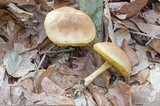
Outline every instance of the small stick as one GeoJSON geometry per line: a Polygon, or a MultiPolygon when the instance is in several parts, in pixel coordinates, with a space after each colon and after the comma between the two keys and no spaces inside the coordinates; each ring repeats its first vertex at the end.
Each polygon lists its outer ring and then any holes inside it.
{"type": "Polygon", "coordinates": [[[41,55],[42,54],[46,54],[44,53],[49,54],[53,54],[66,52],[70,52],[76,50],[74,48],[70,48],[68,49],[64,49],[56,51],[48,51],[38,53],[41,55]]]}
{"type": "Polygon", "coordinates": [[[35,90],[36,93],[37,91],[35,82],[35,78],[38,72],[38,71],[42,64],[45,59],[46,55],[46,53],[45,53],[42,58],[37,68],[36,69],[34,74],[32,78],[35,90]]]}

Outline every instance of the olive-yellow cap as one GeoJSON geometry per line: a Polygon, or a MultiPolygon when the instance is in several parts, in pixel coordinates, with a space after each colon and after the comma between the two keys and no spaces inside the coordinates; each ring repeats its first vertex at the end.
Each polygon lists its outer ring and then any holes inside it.
{"type": "Polygon", "coordinates": [[[129,77],[131,73],[131,65],[129,59],[127,55],[124,51],[114,44],[109,42],[101,42],[94,44],[94,46],[93,47],[95,51],[99,54],[107,61],[109,61],[107,62],[113,66],[111,67],[113,67],[117,70],[118,70],[121,75],[125,77],[129,77]]]}

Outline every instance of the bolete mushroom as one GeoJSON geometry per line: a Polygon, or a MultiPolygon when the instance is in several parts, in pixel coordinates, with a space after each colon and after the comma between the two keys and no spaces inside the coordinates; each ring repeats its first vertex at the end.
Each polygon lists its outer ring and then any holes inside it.
{"type": "Polygon", "coordinates": [[[106,61],[103,65],[90,75],[88,77],[84,78],[83,84],[78,87],[74,93],[76,93],[73,95],[77,96],[81,94],[78,93],[81,93],[83,89],[87,86],[99,75],[106,70],[111,67],[115,68],[121,75],[125,77],[129,77],[131,73],[131,65],[127,55],[124,51],[114,44],[109,42],[101,42],[94,44],[94,46],[93,47],[95,51],[103,57],[106,61]]]}
{"type": "Polygon", "coordinates": [[[44,25],[46,32],[47,35],[50,40],[54,43],[59,46],[85,46],[91,42],[95,38],[96,34],[96,32],[94,24],[89,16],[83,12],[79,10],[77,10],[71,7],[62,7],[57,9],[56,9],[48,13],[45,18],[44,25]]]}

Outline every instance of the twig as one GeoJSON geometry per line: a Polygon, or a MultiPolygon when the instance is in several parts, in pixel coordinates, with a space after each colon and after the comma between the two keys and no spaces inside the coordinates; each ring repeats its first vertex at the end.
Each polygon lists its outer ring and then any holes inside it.
{"type": "Polygon", "coordinates": [[[70,48],[68,49],[64,49],[56,51],[47,51],[38,53],[41,55],[42,54],[54,54],[66,52],[70,52],[76,50],[74,48],[70,48]]]}
{"type": "Polygon", "coordinates": [[[132,31],[129,32],[132,32],[130,33],[137,34],[149,37],[153,38],[160,39],[160,37],[152,36],[149,35],[144,33],[132,31]]]}
{"type": "Polygon", "coordinates": [[[38,71],[42,64],[45,59],[46,55],[46,53],[45,53],[42,58],[38,66],[35,71],[35,73],[34,73],[32,78],[35,90],[35,92],[37,92],[35,80],[36,74],[37,76],[38,71]]]}

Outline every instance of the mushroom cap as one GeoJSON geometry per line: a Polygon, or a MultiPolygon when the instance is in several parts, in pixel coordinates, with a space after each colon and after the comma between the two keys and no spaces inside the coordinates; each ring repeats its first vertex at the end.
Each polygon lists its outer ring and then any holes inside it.
{"type": "Polygon", "coordinates": [[[51,41],[59,46],[85,46],[92,41],[93,41],[96,35],[96,30],[93,22],[89,16],[83,12],[79,10],[77,10],[71,7],[62,7],[57,9],[56,9],[48,13],[45,18],[44,25],[46,32],[46,33],[48,37],[51,41]]]}
{"type": "Polygon", "coordinates": [[[127,55],[124,51],[114,44],[113,43],[105,42],[101,42],[94,44],[94,46],[93,47],[95,51],[99,54],[110,64],[117,70],[118,70],[121,75],[125,77],[129,77],[131,73],[131,65],[129,59],[127,55]]]}

